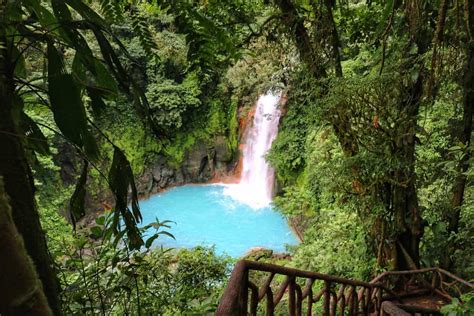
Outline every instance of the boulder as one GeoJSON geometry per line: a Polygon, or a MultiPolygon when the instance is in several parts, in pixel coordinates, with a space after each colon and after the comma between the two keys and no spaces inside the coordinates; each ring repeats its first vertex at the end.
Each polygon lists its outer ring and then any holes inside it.
{"type": "Polygon", "coordinates": [[[266,258],[271,258],[273,254],[273,250],[262,247],[253,247],[255,248],[251,248],[246,254],[244,254],[243,258],[258,261],[259,259],[266,258]]]}

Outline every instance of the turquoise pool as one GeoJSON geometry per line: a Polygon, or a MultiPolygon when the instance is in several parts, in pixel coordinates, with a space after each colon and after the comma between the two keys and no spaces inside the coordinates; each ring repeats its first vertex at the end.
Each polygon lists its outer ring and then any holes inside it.
{"type": "Polygon", "coordinates": [[[166,236],[161,236],[154,242],[154,246],[172,247],[176,248],[183,247],[190,248],[200,245],[214,245],[218,254],[227,254],[234,257],[242,256],[252,247],[264,247],[279,252],[285,251],[285,244],[293,245],[297,244],[297,240],[284,218],[270,207],[254,209],[247,205],[233,199],[224,193],[226,185],[189,185],[172,188],[140,202],[141,210],[145,224],[154,221],[157,217],[160,221],[167,220],[175,221],[169,231],[175,236],[176,240],[166,236]]]}

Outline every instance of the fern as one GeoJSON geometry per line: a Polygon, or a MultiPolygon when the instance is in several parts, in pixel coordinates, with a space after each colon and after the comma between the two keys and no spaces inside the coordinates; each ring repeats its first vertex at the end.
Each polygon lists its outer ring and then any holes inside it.
{"type": "Polygon", "coordinates": [[[116,22],[121,21],[123,17],[122,12],[123,12],[122,5],[122,1],[114,0],[99,0],[100,10],[105,19],[109,22],[116,22]]]}
{"type": "Polygon", "coordinates": [[[154,55],[153,50],[157,48],[151,32],[148,25],[146,18],[142,16],[139,10],[131,10],[130,14],[132,23],[132,28],[134,33],[139,39],[141,45],[145,51],[149,56],[154,55]]]}

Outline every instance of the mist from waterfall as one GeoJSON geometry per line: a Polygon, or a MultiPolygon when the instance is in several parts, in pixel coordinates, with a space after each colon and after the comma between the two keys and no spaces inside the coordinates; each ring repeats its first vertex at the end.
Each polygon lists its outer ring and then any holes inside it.
{"type": "Polygon", "coordinates": [[[255,209],[262,208],[268,206],[272,200],[274,181],[274,170],[266,161],[265,156],[270,148],[278,132],[278,128],[281,112],[278,105],[281,97],[281,93],[269,92],[264,95],[260,96],[257,103],[254,116],[253,121],[245,135],[245,139],[243,153],[243,167],[239,184],[229,185],[224,192],[237,200],[250,206],[255,209]]]}

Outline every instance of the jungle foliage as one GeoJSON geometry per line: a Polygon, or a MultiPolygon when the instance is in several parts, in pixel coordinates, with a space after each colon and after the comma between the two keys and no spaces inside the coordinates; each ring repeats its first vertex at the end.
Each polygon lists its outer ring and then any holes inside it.
{"type": "Polygon", "coordinates": [[[356,2],[336,3],[325,1],[302,4],[291,1],[279,1],[277,5],[290,22],[285,30],[294,40],[303,62],[295,68],[290,80],[286,115],[269,157],[283,186],[283,192],[275,201],[284,213],[295,218],[305,232],[305,242],[295,251],[294,262],[298,266],[365,279],[379,269],[408,269],[423,266],[443,266],[469,278],[473,277],[472,242],[471,180],[472,86],[472,3],[456,4],[449,1],[420,1],[356,2]]]}
{"type": "MultiPolygon", "coordinates": [[[[0,300],[0,314],[85,315],[205,314],[214,311],[234,259],[216,255],[212,248],[173,250],[152,247],[155,239],[174,238],[168,222],[162,219],[142,228],[136,179],[159,159],[172,168],[180,168],[187,153],[200,141],[211,147],[217,136],[224,139],[235,160],[238,156],[239,122],[245,118],[258,95],[272,89],[283,90],[285,100],[279,133],[266,159],[275,167],[279,189],[274,205],[301,231],[305,241],[289,250],[293,259],[277,262],[304,269],[368,280],[382,270],[441,266],[469,279],[474,278],[474,196],[471,137],[474,102],[474,1],[370,0],[288,0],[162,1],[0,0],[0,228],[0,243],[13,247],[15,255],[4,261],[9,271],[25,272],[18,291],[11,291],[8,301],[0,300]]],[[[470,314],[473,298],[469,293],[462,301],[454,301],[442,311],[451,315],[470,314]]],[[[7,297],[5,293],[16,280],[0,280],[0,297],[7,297]]]]}

